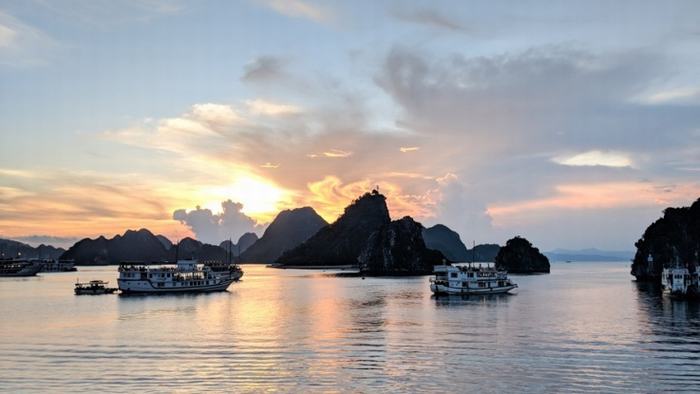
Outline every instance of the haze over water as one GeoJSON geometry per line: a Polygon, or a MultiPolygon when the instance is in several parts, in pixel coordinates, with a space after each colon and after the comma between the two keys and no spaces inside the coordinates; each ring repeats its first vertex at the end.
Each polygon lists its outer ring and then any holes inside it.
{"type": "Polygon", "coordinates": [[[228,292],[212,294],[134,297],[114,296],[73,296],[72,287],[76,277],[116,281],[116,267],[83,268],[77,273],[46,274],[28,279],[0,279],[0,382],[0,392],[105,390],[119,392],[150,391],[372,391],[389,390],[411,392],[419,390],[504,392],[529,390],[533,392],[578,391],[647,392],[693,390],[700,388],[700,304],[669,299],[632,281],[627,263],[554,263],[550,275],[513,277],[521,287],[516,295],[463,298],[432,298],[426,277],[394,278],[338,278],[319,271],[279,270],[246,264],[244,280],[231,286],[228,292]]]}

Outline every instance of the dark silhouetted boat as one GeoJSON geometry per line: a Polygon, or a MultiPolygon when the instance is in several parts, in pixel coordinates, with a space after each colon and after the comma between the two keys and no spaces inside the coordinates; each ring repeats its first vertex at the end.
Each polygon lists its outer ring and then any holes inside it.
{"type": "Polygon", "coordinates": [[[0,277],[23,277],[36,275],[41,269],[43,265],[39,262],[30,261],[22,259],[7,259],[3,260],[0,260],[0,277]]]}
{"type": "Polygon", "coordinates": [[[115,288],[109,288],[105,286],[110,282],[98,280],[93,280],[88,282],[76,282],[74,291],[76,295],[91,295],[110,294],[114,293],[119,289],[115,288]]]}

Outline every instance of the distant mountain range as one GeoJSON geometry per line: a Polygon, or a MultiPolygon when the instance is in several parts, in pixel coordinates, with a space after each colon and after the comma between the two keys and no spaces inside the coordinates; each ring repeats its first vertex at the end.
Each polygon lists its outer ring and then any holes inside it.
{"type": "MultiPolygon", "coordinates": [[[[238,262],[253,263],[277,263],[283,265],[323,266],[328,265],[363,265],[369,270],[386,273],[416,271],[428,271],[426,261],[439,264],[443,260],[455,262],[494,262],[502,247],[496,244],[481,244],[472,249],[465,247],[458,233],[441,224],[426,228],[409,217],[392,222],[383,195],[375,192],[365,194],[348,206],[336,222],[329,224],[310,207],[281,211],[259,239],[255,233],[244,233],[236,243],[227,240],[218,245],[205,244],[192,238],[181,239],[178,249],[165,235],[155,235],[146,229],[129,230],[110,239],[101,236],[95,239],[86,238],[77,242],[67,250],[46,245],[35,247],[17,241],[0,239],[0,255],[10,257],[74,259],[78,265],[93,265],[116,264],[127,261],[147,263],[159,263],[186,258],[209,260],[224,260],[230,257],[238,262]],[[426,250],[440,251],[440,261],[432,254],[426,250]],[[410,262],[404,266],[398,262],[410,262]]],[[[631,251],[609,251],[591,248],[578,250],[558,249],[543,253],[552,261],[629,261],[635,254],[631,251]]]]}
{"type": "Polygon", "coordinates": [[[55,259],[65,252],[64,249],[42,244],[36,247],[33,247],[24,243],[7,239],[0,239],[0,258],[13,258],[17,257],[26,258],[36,258],[55,259]]]}
{"type": "Polygon", "coordinates": [[[552,261],[602,261],[630,261],[634,256],[634,251],[610,251],[591,248],[578,250],[556,249],[543,253],[552,261]]]}
{"type": "MultiPolygon", "coordinates": [[[[161,235],[155,235],[146,229],[128,230],[122,235],[117,235],[110,239],[101,236],[95,239],[86,238],[76,243],[61,255],[61,259],[73,259],[79,265],[95,265],[118,264],[124,262],[138,262],[146,264],[154,263],[173,262],[177,259],[184,259],[217,260],[224,261],[229,257],[228,253],[229,249],[216,245],[205,244],[197,240],[188,237],[181,240],[178,245],[173,245],[171,241],[161,235]]],[[[242,236],[238,243],[242,245],[249,244],[255,234],[249,233],[242,236]]],[[[232,245],[231,252],[237,249],[236,244],[232,245]]],[[[232,253],[231,257],[236,255],[232,253]]]]}

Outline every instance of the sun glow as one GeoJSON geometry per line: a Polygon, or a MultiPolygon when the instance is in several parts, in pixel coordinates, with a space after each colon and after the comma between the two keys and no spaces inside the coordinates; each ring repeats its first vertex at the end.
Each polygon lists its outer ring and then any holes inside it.
{"type": "Polygon", "coordinates": [[[266,222],[272,219],[280,209],[288,193],[273,183],[264,179],[248,175],[244,175],[236,178],[232,184],[224,188],[215,191],[211,203],[204,206],[209,207],[217,207],[220,211],[220,201],[227,199],[243,204],[242,212],[261,222],[266,222]]]}

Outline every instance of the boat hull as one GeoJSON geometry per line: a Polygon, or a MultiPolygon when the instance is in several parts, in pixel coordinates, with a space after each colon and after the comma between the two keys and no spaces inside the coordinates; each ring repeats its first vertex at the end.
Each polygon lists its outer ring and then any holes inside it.
{"type": "Polygon", "coordinates": [[[516,283],[508,286],[485,288],[464,288],[444,286],[444,285],[432,283],[430,287],[432,292],[436,295],[479,295],[500,294],[507,293],[518,287],[516,283]]]}
{"type": "Polygon", "coordinates": [[[103,289],[75,289],[75,291],[74,291],[76,295],[94,295],[111,294],[115,293],[118,289],[114,288],[107,288],[103,289]]]}

